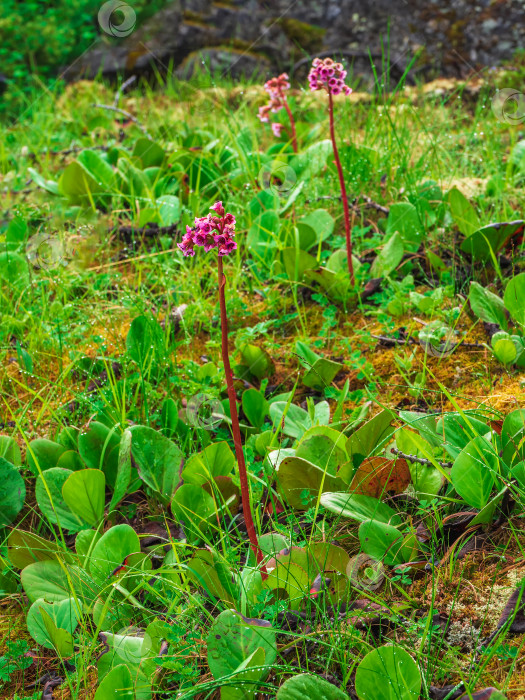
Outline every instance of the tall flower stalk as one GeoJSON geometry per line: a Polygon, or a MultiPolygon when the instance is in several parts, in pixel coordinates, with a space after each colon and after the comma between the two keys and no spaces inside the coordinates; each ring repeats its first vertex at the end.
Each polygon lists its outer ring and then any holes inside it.
{"type": "Polygon", "coordinates": [[[195,255],[195,246],[202,246],[206,253],[217,247],[218,252],[218,289],[221,325],[221,351],[225,374],[230,409],[232,430],[241,488],[241,495],[244,516],[251,548],[261,569],[262,576],[266,579],[267,573],[263,561],[263,555],[259,545],[252,515],[247,470],[242,445],[241,433],[238,416],[236,396],[229,356],[228,343],[228,323],[226,306],[225,289],[226,280],[223,270],[223,257],[236,250],[237,245],[234,239],[235,233],[235,217],[231,214],[225,212],[222,202],[218,201],[210,208],[215,214],[210,214],[205,217],[196,218],[194,228],[187,226],[186,233],[178,246],[186,257],[195,255]]]}
{"type": "MultiPolygon", "coordinates": [[[[295,154],[298,150],[295,121],[287,100],[286,92],[290,89],[289,76],[284,73],[266,82],[264,86],[270,97],[270,102],[259,109],[258,117],[262,123],[268,123],[270,112],[275,113],[284,108],[288,116],[290,127],[292,146],[295,154]]],[[[280,137],[282,131],[284,127],[280,122],[272,122],[271,127],[273,132],[276,137],[280,137]]]]}
{"type": "Polygon", "coordinates": [[[342,167],[336,140],[333,99],[334,95],[343,94],[348,97],[352,92],[350,87],[345,84],[345,80],[347,73],[344,69],[342,64],[334,62],[331,58],[322,59],[316,58],[313,62],[308,78],[311,91],[324,90],[328,95],[328,104],[330,131],[335,163],[339,180],[343,205],[348,268],[351,286],[355,286],[355,280],[352,257],[352,248],[350,214],[347,191],[342,167]]]}

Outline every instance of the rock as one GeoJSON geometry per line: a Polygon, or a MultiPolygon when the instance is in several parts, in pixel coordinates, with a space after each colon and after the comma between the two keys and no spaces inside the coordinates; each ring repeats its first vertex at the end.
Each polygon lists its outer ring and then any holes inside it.
{"type": "Polygon", "coordinates": [[[188,80],[203,70],[204,65],[206,71],[216,76],[228,76],[236,79],[253,77],[258,74],[264,76],[271,66],[270,61],[263,56],[227,48],[212,48],[193,52],[187,57],[176,71],[176,76],[180,79],[188,80]]]}
{"type": "Polygon", "coordinates": [[[413,60],[411,74],[418,74],[430,79],[440,76],[459,77],[471,74],[481,65],[495,65],[511,58],[514,52],[525,43],[525,5],[522,0],[392,0],[297,0],[175,0],[127,37],[115,40],[102,33],[99,43],[64,73],[67,79],[92,78],[100,72],[107,76],[119,74],[149,74],[153,66],[165,74],[173,64],[179,76],[193,76],[201,62],[200,52],[204,50],[205,67],[218,75],[225,72],[234,77],[296,69],[298,78],[307,71],[311,57],[323,51],[344,57],[354,74],[363,76],[368,84],[372,83],[371,56],[382,83],[396,83],[413,60]]]}

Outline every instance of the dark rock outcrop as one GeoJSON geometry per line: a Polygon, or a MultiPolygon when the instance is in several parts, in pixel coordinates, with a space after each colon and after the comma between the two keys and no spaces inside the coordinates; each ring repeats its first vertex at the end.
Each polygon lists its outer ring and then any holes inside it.
{"type": "Polygon", "coordinates": [[[525,46],[525,4],[521,0],[338,0],[175,0],[123,40],[101,36],[100,43],[86,54],[64,73],[66,78],[93,77],[97,74],[147,74],[153,66],[165,73],[173,66],[179,77],[188,78],[205,63],[207,70],[220,74],[243,75],[284,70],[306,71],[310,57],[324,51],[341,54],[356,74],[371,80],[370,55],[379,74],[385,82],[396,81],[412,63],[411,72],[430,78],[440,75],[464,76],[485,65],[494,65],[511,58],[516,49],[525,46]]]}

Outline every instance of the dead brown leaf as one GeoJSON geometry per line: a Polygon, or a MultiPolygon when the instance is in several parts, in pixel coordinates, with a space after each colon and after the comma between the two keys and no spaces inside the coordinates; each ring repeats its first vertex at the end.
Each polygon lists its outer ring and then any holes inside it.
{"type": "Polygon", "coordinates": [[[403,492],[411,482],[411,474],[406,460],[402,459],[391,460],[384,457],[375,456],[371,458],[365,459],[358,468],[351,482],[350,489],[351,493],[379,498],[387,493],[393,493],[398,494],[403,492]]]}

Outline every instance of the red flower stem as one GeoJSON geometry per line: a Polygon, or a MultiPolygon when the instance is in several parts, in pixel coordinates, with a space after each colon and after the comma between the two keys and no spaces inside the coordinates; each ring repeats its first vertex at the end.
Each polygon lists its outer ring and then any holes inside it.
{"type": "Polygon", "coordinates": [[[342,198],[344,213],[347,256],[347,261],[350,280],[352,287],[355,285],[355,281],[352,258],[352,251],[351,230],[349,208],[347,193],[342,167],[336,142],[333,105],[333,95],[328,91],[329,99],[330,133],[332,142],[335,162],[338,173],[342,198]]]}
{"type": "Polygon", "coordinates": [[[288,115],[289,120],[291,129],[292,141],[292,145],[294,153],[298,153],[297,139],[295,121],[289,105],[285,96],[281,92],[281,96],[282,102],[288,115]]]}
{"type": "Polygon", "coordinates": [[[263,580],[267,578],[266,568],[263,564],[263,555],[259,547],[257,536],[251,512],[249,487],[246,466],[243,452],[240,428],[238,418],[236,396],[232,373],[229,359],[228,342],[228,326],[225,296],[225,285],[226,281],[223,271],[223,264],[222,257],[218,256],[218,265],[219,296],[221,325],[221,341],[222,357],[224,366],[231,417],[233,437],[236,457],[238,464],[243,508],[243,512],[251,547],[257,562],[261,567],[261,572],[263,580]]]}

